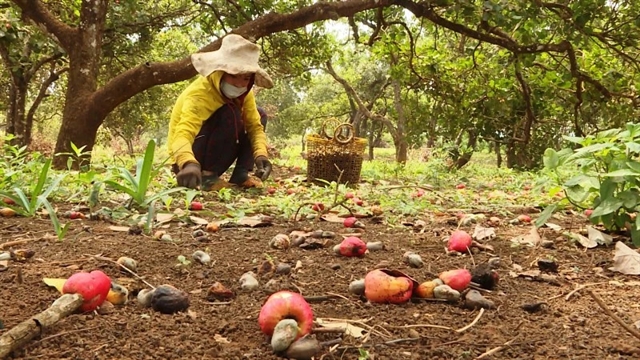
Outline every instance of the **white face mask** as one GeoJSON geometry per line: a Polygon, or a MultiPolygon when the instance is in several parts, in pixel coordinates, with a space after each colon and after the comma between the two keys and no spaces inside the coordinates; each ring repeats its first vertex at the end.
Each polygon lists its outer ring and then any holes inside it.
{"type": "Polygon", "coordinates": [[[237,87],[230,84],[224,81],[221,81],[221,90],[222,92],[227,98],[234,99],[240,96],[246,92],[247,91],[247,87],[237,87]]]}

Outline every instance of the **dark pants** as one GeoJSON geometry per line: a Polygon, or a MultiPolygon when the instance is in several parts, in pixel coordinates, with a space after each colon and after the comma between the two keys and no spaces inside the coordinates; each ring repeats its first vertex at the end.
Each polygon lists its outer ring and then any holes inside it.
{"type": "MultiPolygon", "coordinates": [[[[245,131],[240,109],[233,105],[227,104],[216,111],[210,118],[205,121],[194,142],[192,148],[195,158],[200,163],[202,171],[210,171],[219,176],[226,172],[235,161],[236,163],[234,173],[249,172],[253,170],[254,164],[253,151],[249,137],[245,131]]],[[[266,130],[267,120],[267,114],[262,108],[258,107],[262,125],[266,130]]]]}

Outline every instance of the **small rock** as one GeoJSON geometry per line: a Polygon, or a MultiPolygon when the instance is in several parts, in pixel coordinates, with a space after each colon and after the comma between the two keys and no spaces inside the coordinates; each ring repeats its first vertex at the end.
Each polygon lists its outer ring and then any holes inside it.
{"type": "Polygon", "coordinates": [[[330,268],[333,270],[339,270],[341,267],[341,265],[339,264],[330,264],[330,268]]]}
{"type": "Polygon", "coordinates": [[[434,298],[439,299],[444,299],[452,302],[457,301],[461,298],[460,292],[451,288],[450,286],[446,285],[440,285],[435,287],[433,291],[434,297],[434,298]]]}
{"type": "Polygon", "coordinates": [[[495,303],[492,301],[487,299],[481,295],[479,291],[475,290],[470,290],[465,297],[464,306],[469,309],[477,309],[482,308],[487,309],[491,309],[495,308],[495,303]]]}
{"type": "Polygon", "coordinates": [[[418,254],[411,252],[406,252],[403,256],[404,259],[407,264],[414,268],[420,268],[424,266],[424,264],[421,258],[418,254]]]}
{"type": "Polygon", "coordinates": [[[409,337],[409,338],[416,339],[421,337],[418,331],[414,329],[410,329],[408,333],[409,337]]]}
{"type": "Polygon", "coordinates": [[[302,268],[303,264],[302,265],[302,261],[298,260],[295,265],[294,270],[298,271],[298,270],[302,268]]]}
{"type": "Polygon", "coordinates": [[[558,265],[555,261],[548,259],[539,259],[537,262],[539,270],[545,272],[550,272],[557,273],[558,271],[558,265]]]}
{"type": "Polygon", "coordinates": [[[375,242],[368,242],[366,245],[368,250],[371,251],[376,251],[383,250],[385,247],[383,242],[379,241],[375,242]]]}
{"type": "Polygon", "coordinates": [[[196,229],[192,234],[193,237],[196,238],[206,235],[204,231],[201,229],[196,229]]]}
{"type": "Polygon", "coordinates": [[[204,235],[202,236],[200,236],[194,239],[197,241],[200,242],[209,242],[210,240],[208,236],[204,235]]]}
{"type": "Polygon", "coordinates": [[[321,234],[320,238],[334,238],[336,236],[335,232],[329,231],[323,231],[321,234]]]}
{"type": "Polygon", "coordinates": [[[168,234],[163,234],[160,238],[160,240],[169,242],[173,241],[172,237],[168,234]]]}
{"type": "Polygon", "coordinates": [[[137,261],[129,257],[121,257],[117,259],[117,263],[122,266],[133,272],[137,272],[137,261]]]}
{"type": "Polygon", "coordinates": [[[104,301],[97,309],[98,314],[103,315],[107,315],[112,313],[115,311],[115,307],[111,302],[107,301],[104,301]]]}
{"type": "Polygon", "coordinates": [[[161,285],[152,292],[151,301],[151,306],[154,310],[164,314],[171,314],[187,310],[190,304],[188,294],[170,285],[161,285]]]}
{"type": "Polygon", "coordinates": [[[536,302],[538,303],[534,303],[524,304],[520,307],[524,310],[530,313],[535,313],[543,310],[547,303],[543,302],[536,302]]]}
{"type": "Polygon", "coordinates": [[[253,273],[254,272],[247,272],[241,276],[240,280],[241,286],[241,290],[249,292],[258,289],[259,285],[258,281],[253,273]]]}
{"type": "Polygon", "coordinates": [[[199,250],[197,250],[192,254],[192,258],[198,262],[203,265],[208,265],[212,262],[211,261],[210,255],[203,251],[199,250]]]}
{"type": "Polygon", "coordinates": [[[365,283],[364,279],[353,280],[349,285],[349,292],[356,295],[364,295],[365,289],[365,283]]]}
{"type": "Polygon", "coordinates": [[[291,246],[296,247],[298,247],[304,243],[307,238],[304,236],[298,235],[296,235],[291,238],[291,246]]]}
{"type": "Polygon", "coordinates": [[[151,305],[151,300],[153,293],[153,289],[143,289],[138,292],[137,296],[137,300],[140,306],[145,307],[150,307],[151,305]]]}
{"type": "Polygon", "coordinates": [[[311,360],[320,352],[321,348],[320,344],[317,339],[308,336],[299,339],[293,342],[286,350],[285,354],[286,358],[290,359],[301,360],[311,360]]]}
{"type": "Polygon", "coordinates": [[[298,334],[298,326],[297,322],[293,319],[283,319],[275,326],[272,338],[271,339],[271,344],[273,351],[277,353],[286,350],[293,342],[296,338],[298,334]]]}
{"type": "Polygon", "coordinates": [[[283,275],[287,275],[291,273],[291,265],[284,263],[278,263],[278,264],[276,268],[276,274],[283,275]]]}

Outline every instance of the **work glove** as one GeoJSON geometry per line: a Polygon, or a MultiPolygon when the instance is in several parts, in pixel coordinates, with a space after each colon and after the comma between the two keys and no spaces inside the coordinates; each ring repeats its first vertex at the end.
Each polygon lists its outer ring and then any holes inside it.
{"type": "Polygon", "coordinates": [[[196,189],[201,183],[202,177],[200,164],[191,162],[184,165],[182,169],[178,172],[177,177],[177,182],[179,186],[187,187],[192,189],[196,189]]]}
{"type": "Polygon", "coordinates": [[[258,156],[255,160],[256,167],[255,176],[258,177],[263,181],[265,181],[269,176],[272,170],[272,166],[270,162],[267,158],[266,156],[258,156]]]}

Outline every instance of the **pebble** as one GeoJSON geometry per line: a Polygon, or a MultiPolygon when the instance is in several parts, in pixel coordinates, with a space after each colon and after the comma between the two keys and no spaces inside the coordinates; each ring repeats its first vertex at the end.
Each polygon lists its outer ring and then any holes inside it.
{"type": "Polygon", "coordinates": [[[341,267],[341,265],[339,264],[331,264],[330,267],[332,270],[339,270],[341,267]]]}
{"type": "Polygon", "coordinates": [[[420,268],[424,266],[424,264],[422,258],[418,254],[411,252],[406,252],[403,257],[406,263],[407,262],[411,267],[416,268],[420,268]]]}
{"type": "Polygon", "coordinates": [[[210,255],[203,251],[199,250],[197,250],[192,254],[192,258],[201,264],[205,265],[209,265],[211,263],[211,259],[210,255]]]}
{"type": "Polygon", "coordinates": [[[365,283],[364,279],[353,280],[349,285],[349,292],[356,295],[364,295],[365,289],[365,283]]]}
{"type": "Polygon", "coordinates": [[[284,263],[278,263],[277,267],[276,268],[276,273],[280,275],[287,275],[291,273],[291,265],[284,263]]]}
{"type": "Polygon", "coordinates": [[[466,294],[465,299],[464,306],[469,309],[477,309],[482,308],[487,309],[491,309],[495,308],[495,303],[492,301],[485,298],[479,291],[475,290],[471,290],[466,294]]]}
{"type": "Polygon", "coordinates": [[[382,250],[385,248],[384,243],[380,241],[375,241],[377,242],[368,242],[366,245],[367,249],[370,251],[377,251],[382,250]]]}
{"type": "Polygon", "coordinates": [[[241,287],[242,290],[248,292],[256,290],[259,286],[258,280],[254,276],[253,272],[247,272],[242,275],[240,279],[241,287]]]}

